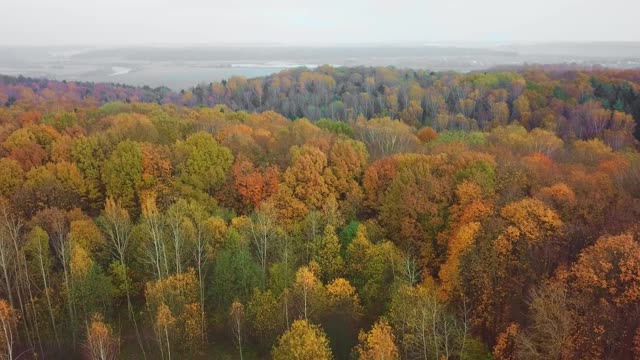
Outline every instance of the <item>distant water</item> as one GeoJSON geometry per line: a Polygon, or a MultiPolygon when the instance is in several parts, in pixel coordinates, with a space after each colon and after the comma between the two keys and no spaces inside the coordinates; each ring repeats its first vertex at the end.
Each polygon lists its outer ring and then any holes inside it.
{"type": "Polygon", "coordinates": [[[113,73],[109,75],[112,76],[116,76],[123,75],[128,73],[133,69],[125,67],[114,66],[112,67],[113,73]]]}
{"type": "Polygon", "coordinates": [[[245,66],[213,67],[171,64],[150,64],[145,66],[136,68],[128,72],[119,74],[116,76],[104,76],[95,74],[85,77],[85,80],[115,82],[141,86],[146,85],[153,87],[162,86],[166,86],[174,90],[187,89],[198,84],[216,82],[230,78],[234,76],[240,76],[250,78],[264,76],[279,72],[292,66],[245,66]]]}
{"type": "Polygon", "coordinates": [[[304,66],[311,69],[321,64],[334,64],[340,66],[394,66],[402,68],[424,69],[432,71],[466,71],[482,70],[501,65],[514,66],[525,64],[578,64],[584,66],[596,65],[617,68],[640,68],[640,42],[628,43],[581,43],[463,44],[381,45],[323,46],[319,47],[299,46],[278,46],[128,47],[101,48],[95,47],[0,47],[0,74],[42,77],[59,80],[109,82],[132,85],[166,86],[174,90],[187,89],[198,84],[216,82],[235,76],[252,77],[266,76],[289,68],[304,66]]]}

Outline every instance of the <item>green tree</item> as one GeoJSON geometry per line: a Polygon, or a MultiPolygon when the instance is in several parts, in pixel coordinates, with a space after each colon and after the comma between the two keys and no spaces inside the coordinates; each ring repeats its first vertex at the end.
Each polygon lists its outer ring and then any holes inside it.
{"type": "Polygon", "coordinates": [[[116,148],[106,162],[102,174],[102,178],[106,188],[106,193],[107,197],[113,198],[123,207],[130,211],[135,209],[138,202],[138,185],[142,178],[143,168],[143,158],[142,151],[139,144],[131,141],[122,141],[116,148]]]}
{"type": "Polygon", "coordinates": [[[183,142],[179,142],[176,146],[177,151],[181,157],[181,161],[179,166],[180,176],[183,182],[201,191],[211,194],[221,186],[225,180],[227,174],[233,163],[233,155],[229,149],[219,144],[210,134],[203,132],[199,132],[190,136],[183,142]]]}

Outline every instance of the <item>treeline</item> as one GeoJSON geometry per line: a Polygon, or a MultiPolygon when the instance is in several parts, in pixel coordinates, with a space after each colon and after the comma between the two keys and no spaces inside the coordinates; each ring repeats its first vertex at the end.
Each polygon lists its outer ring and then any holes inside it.
{"type": "Polygon", "coordinates": [[[54,101],[68,110],[76,104],[90,103],[101,104],[114,101],[185,105],[191,107],[225,105],[233,110],[254,112],[275,111],[291,119],[304,117],[314,121],[324,118],[351,122],[361,116],[367,118],[388,116],[416,127],[430,126],[438,131],[455,129],[484,131],[517,120],[527,129],[542,128],[556,132],[563,140],[600,138],[615,149],[633,144],[632,134],[640,140],[640,126],[635,126],[640,119],[640,70],[587,69],[564,66],[532,66],[517,68],[510,72],[502,72],[498,69],[489,72],[465,74],[453,73],[437,73],[420,70],[401,70],[393,68],[341,67],[322,66],[314,70],[299,68],[260,78],[250,79],[236,77],[217,83],[199,85],[187,91],[173,92],[166,88],[133,87],[116,85],[51,81],[40,79],[1,77],[0,82],[0,104],[10,105],[19,101],[30,107],[54,101]]]}
{"type": "MultiPolygon", "coordinates": [[[[486,126],[428,127],[415,120],[360,116],[349,121],[290,119],[273,111],[249,113],[224,107],[188,107],[172,104],[112,102],[103,105],[87,97],[78,101],[42,90],[0,109],[0,350],[5,358],[120,358],[431,359],[563,359],[632,358],[640,356],[640,157],[630,136],[635,128],[627,113],[579,96],[583,90],[561,94],[563,106],[573,106],[582,114],[597,113],[627,123],[625,130],[587,126],[581,136],[562,136],[563,119],[555,115],[547,118],[544,126],[530,128],[541,109],[511,111],[530,90],[526,80],[517,98],[503,88],[508,117],[491,117],[486,126]]],[[[434,75],[462,79],[525,78],[516,74],[434,75]]],[[[576,74],[574,89],[591,88],[594,74],[576,74]]],[[[593,93],[617,94],[602,84],[593,88],[593,93]]],[[[556,115],[554,102],[544,108],[556,115]]]]}

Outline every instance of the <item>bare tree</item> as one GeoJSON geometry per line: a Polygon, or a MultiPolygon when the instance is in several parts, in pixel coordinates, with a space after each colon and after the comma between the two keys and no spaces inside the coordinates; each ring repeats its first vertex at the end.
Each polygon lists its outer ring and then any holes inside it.
{"type": "Polygon", "coordinates": [[[274,208],[269,204],[265,204],[251,217],[250,224],[250,236],[256,250],[256,254],[261,265],[261,269],[263,274],[263,282],[266,278],[266,269],[268,258],[268,252],[276,234],[276,216],[274,208]]]}
{"type": "Polygon", "coordinates": [[[230,315],[231,319],[231,326],[235,342],[238,348],[240,360],[243,360],[243,330],[245,313],[244,312],[244,306],[237,300],[232,303],[230,315]]]}
{"type": "Polygon", "coordinates": [[[131,300],[130,287],[128,276],[127,259],[128,254],[131,243],[132,223],[127,210],[121,207],[112,199],[107,199],[106,205],[101,218],[100,223],[107,236],[112,254],[122,267],[125,293],[127,299],[128,315],[133,322],[137,338],[144,358],[147,358],[137,324],[135,314],[131,300]]]}

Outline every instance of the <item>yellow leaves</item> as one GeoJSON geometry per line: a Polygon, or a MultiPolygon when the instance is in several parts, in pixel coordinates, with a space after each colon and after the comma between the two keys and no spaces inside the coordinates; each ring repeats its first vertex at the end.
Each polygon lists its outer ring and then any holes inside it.
{"type": "Polygon", "coordinates": [[[640,247],[630,234],[615,236],[603,236],[592,246],[584,250],[572,268],[568,280],[568,285],[577,292],[590,294],[590,296],[604,295],[601,301],[607,301],[618,307],[623,307],[640,302],[640,247]]]}
{"type": "Polygon", "coordinates": [[[171,347],[179,347],[187,351],[193,351],[197,349],[201,341],[203,332],[201,318],[203,314],[201,305],[199,301],[198,283],[194,269],[190,268],[188,272],[170,276],[164,279],[147,283],[145,290],[146,305],[150,314],[155,314],[153,325],[159,337],[171,337],[165,341],[171,341],[171,347]]]}
{"type": "Polygon", "coordinates": [[[360,360],[394,360],[399,358],[399,353],[398,348],[395,343],[395,338],[391,326],[384,320],[380,320],[375,323],[370,331],[366,333],[361,331],[358,337],[360,342],[356,349],[360,360]]]}
{"type": "Polygon", "coordinates": [[[296,274],[295,284],[301,287],[308,289],[312,288],[321,284],[314,273],[307,267],[303,265],[296,274]]]}
{"type": "Polygon", "coordinates": [[[110,334],[110,330],[108,326],[104,322],[103,316],[100,314],[95,314],[92,318],[90,326],[88,330],[88,338],[107,338],[110,334]]]}
{"type": "Polygon", "coordinates": [[[244,315],[244,306],[240,301],[236,300],[231,304],[230,316],[233,318],[243,317],[244,315]]]}
{"type": "Polygon", "coordinates": [[[349,282],[349,281],[343,278],[337,278],[327,285],[326,286],[327,291],[332,302],[340,301],[346,299],[347,299],[357,304],[359,300],[356,294],[356,290],[349,282]]]}
{"type": "Polygon", "coordinates": [[[310,324],[305,320],[295,320],[291,326],[280,338],[277,345],[273,348],[272,355],[274,360],[329,360],[333,358],[326,336],[320,327],[310,324]]]}
{"type": "Polygon", "coordinates": [[[89,254],[82,246],[78,244],[74,244],[72,247],[71,252],[70,267],[71,273],[74,278],[81,279],[85,278],[91,269],[93,267],[94,263],[89,254]]]}
{"type": "Polygon", "coordinates": [[[321,209],[325,199],[330,194],[330,189],[324,178],[323,174],[327,164],[327,159],[324,153],[316,147],[306,145],[301,147],[295,146],[290,149],[291,154],[292,164],[286,171],[283,176],[285,184],[291,189],[294,196],[310,208],[317,209],[321,209]]]}
{"type": "Polygon", "coordinates": [[[472,245],[481,228],[479,221],[461,225],[449,243],[448,254],[447,259],[440,269],[439,276],[441,283],[439,290],[439,295],[444,301],[453,295],[453,292],[459,290],[459,274],[460,260],[463,255],[472,245]]]}
{"type": "Polygon", "coordinates": [[[314,257],[314,259],[320,267],[320,272],[324,280],[332,280],[340,274],[342,273],[344,264],[343,260],[340,254],[340,242],[335,232],[335,228],[331,225],[326,225],[323,236],[319,238],[316,251],[314,257]]]}
{"type": "Polygon", "coordinates": [[[0,196],[4,196],[8,197],[12,195],[19,187],[23,183],[24,179],[24,172],[17,161],[9,158],[0,158],[0,168],[3,170],[0,173],[0,196]]]}
{"type": "Polygon", "coordinates": [[[163,303],[158,307],[155,319],[155,325],[158,329],[162,329],[162,331],[173,328],[176,321],[172,314],[170,308],[165,304],[163,303]]]}
{"type": "Polygon", "coordinates": [[[79,245],[91,253],[95,254],[101,251],[106,246],[106,241],[102,233],[93,220],[87,219],[80,220],[75,220],[70,223],[69,240],[79,245]]]}
{"type": "Polygon", "coordinates": [[[569,186],[564,183],[560,182],[548,187],[543,188],[538,192],[537,197],[559,207],[570,207],[576,205],[576,196],[573,190],[569,186]]]}
{"type": "Polygon", "coordinates": [[[17,322],[19,317],[17,311],[11,307],[11,306],[5,299],[0,299],[0,323],[7,329],[13,327],[17,322]]]}
{"type": "Polygon", "coordinates": [[[214,216],[207,219],[204,224],[204,229],[206,233],[212,240],[211,246],[212,246],[212,255],[216,254],[217,250],[221,248],[225,241],[228,227],[224,219],[214,216]]]}
{"type": "Polygon", "coordinates": [[[160,303],[165,302],[175,308],[181,308],[187,304],[192,303],[197,301],[198,285],[194,269],[190,268],[187,272],[173,275],[161,280],[146,283],[145,295],[147,299],[147,304],[158,307],[160,303]]]}
{"type": "Polygon", "coordinates": [[[574,151],[574,155],[576,159],[583,162],[588,165],[593,165],[600,161],[608,159],[613,155],[613,149],[599,139],[595,138],[588,140],[578,140],[573,143],[574,151]]]}
{"type": "Polygon", "coordinates": [[[113,359],[117,358],[119,347],[119,339],[115,337],[111,328],[104,321],[102,314],[94,314],[87,329],[87,335],[86,346],[90,360],[98,360],[113,359]]]}
{"type": "Polygon", "coordinates": [[[231,219],[231,227],[240,231],[242,231],[249,228],[250,226],[250,221],[249,217],[243,215],[241,216],[235,217],[231,219]]]}
{"type": "Polygon", "coordinates": [[[14,341],[18,341],[14,337],[15,328],[19,318],[17,311],[11,307],[11,306],[5,299],[0,299],[0,353],[4,359],[6,354],[10,354],[5,358],[12,359],[11,355],[13,351],[14,341]]]}
{"type": "Polygon", "coordinates": [[[528,198],[512,203],[504,207],[501,212],[501,216],[513,224],[513,228],[508,229],[508,236],[523,236],[532,243],[538,242],[544,238],[549,236],[558,234],[562,230],[563,223],[556,213],[539,200],[528,198]]]}

